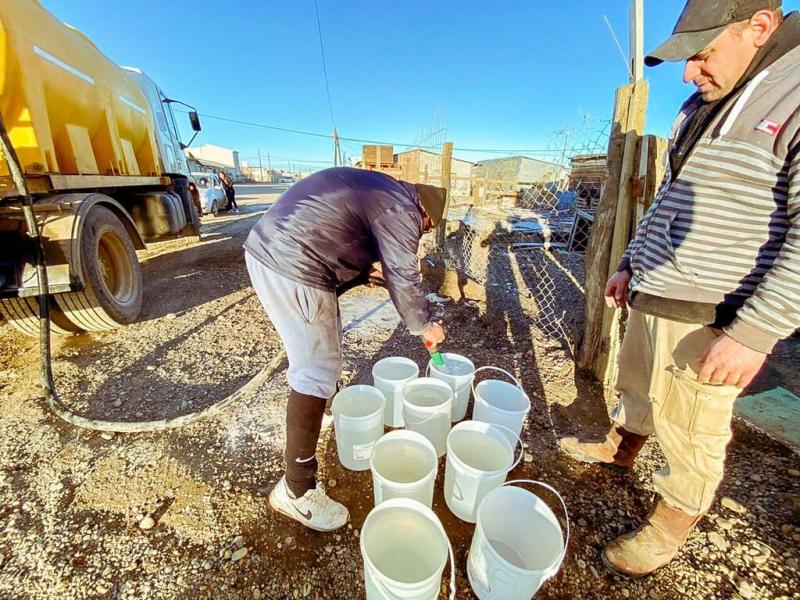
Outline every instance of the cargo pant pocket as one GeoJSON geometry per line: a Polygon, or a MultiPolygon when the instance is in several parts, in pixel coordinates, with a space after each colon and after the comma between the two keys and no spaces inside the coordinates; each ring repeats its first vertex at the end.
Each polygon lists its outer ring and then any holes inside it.
{"type": "Polygon", "coordinates": [[[734,386],[706,384],[699,383],[693,373],[673,365],[668,367],[667,388],[661,400],[661,406],[659,410],[659,418],[693,435],[722,436],[730,436],[734,402],[741,391],[734,386]]]}
{"type": "Polygon", "coordinates": [[[731,422],[735,400],[740,390],[733,386],[718,386],[699,383],[694,374],[671,365],[668,371],[656,421],[656,436],[669,466],[655,475],[656,487],[669,503],[691,514],[701,514],[709,508],[723,475],[726,446],[731,438],[731,422]]]}

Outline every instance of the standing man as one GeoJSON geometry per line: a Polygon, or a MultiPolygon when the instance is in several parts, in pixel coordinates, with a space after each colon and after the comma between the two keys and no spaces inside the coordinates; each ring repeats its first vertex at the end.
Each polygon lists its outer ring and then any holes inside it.
{"type": "Polygon", "coordinates": [[[660,497],[642,526],[612,541],[603,551],[602,560],[612,571],[629,576],[646,576],[670,561],[711,505],[722,477],[735,399],[760,370],[777,341],[788,336],[800,325],[800,14],[794,12],[783,18],[780,0],[688,0],[672,36],[645,59],[649,67],[665,61],[685,61],[684,80],[698,89],[683,106],[672,132],[667,175],[655,201],[643,219],[617,273],[610,278],[605,293],[608,301],[619,307],[629,304],[629,320],[620,354],[619,403],[612,415],[612,428],[601,443],[583,443],[573,437],[561,440],[563,449],[576,459],[630,468],[648,436],[654,434],[668,464],[654,475],[654,486],[660,497]]]}
{"type": "Polygon", "coordinates": [[[283,342],[289,363],[287,379],[290,385],[286,422],[286,472],[269,496],[272,508],[317,531],[332,531],[348,523],[348,508],[328,497],[315,480],[317,465],[315,454],[327,400],[334,395],[342,369],[341,330],[337,293],[359,281],[366,282],[373,264],[380,260],[383,277],[395,307],[411,332],[437,345],[445,339],[441,325],[431,321],[421,282],[417,251],[422,234],[433,229],[443,216],[446,189],[401,182],[379,172],[340,167],[324,170],[304,179],[287,190],[253,228],[245,244],[246,263],[254,289],[283,342]]]}
{"type": "Polygon", "coordinates": [[[238,206],[235,199],[235,188],[232,180],[224,170],[219,170],[218,176],[226,196],[227,201],[225,210],[237,213],[239,212],[238,206]]]}

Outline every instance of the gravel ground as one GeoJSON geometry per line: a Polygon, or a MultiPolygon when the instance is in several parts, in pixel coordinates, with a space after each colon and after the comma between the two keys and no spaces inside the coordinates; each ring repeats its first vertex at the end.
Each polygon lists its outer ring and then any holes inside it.
{"type": "MultiPolygon", "coordinates": [[[[351,525],[335,534],[314,533],[270,511],[266,497],[281,473],[286,383],[283,373],[217,417],[168,433],[110,435],[75,429],[48,412],[37,386],[36,344],[0,324],[0,598],[363,598],[363,574],[357,535],[372,504],[371,475],[345,471],[337,461],[332,427],[322,432],[321,475],[331,495],[351,508],[351,525]]],[[[652,488],[649,474],[664,463],[655,443],[648,443],[635,469],[627,474],[570,462],[556,450],[556,435],[602,433],[610,399],[576,375],[567,352],[535,329],[533,302],[512,285],[465,289],[474,302],[449,303],[443,309],[450,337],[446,349],[516,372],[535,403],[524,433],[528,456],[511,476],[544,480],[561,491],[570,511],[573,533],[564,567],[539,593],[540,598],[799,598],[800,462],[796,454],[737,423],[721,497],[673,563],[650,578],[633,582],[608,574],[598,559],[604,543],[637,524],[648,510],[652,488]]],[[[178,241],[156,245],[141,254],[147,285],[143,320],[119,331],[73,337],[55,342],[55,378],[65,401],[77,412],[108,419],[145,420],[185,414],[219,401],[252,377],[277,351],[280,344],[249,286],[239,245],[275,190],[240,186],[242,214],[206,220],[202,245],[188,248],[178,241]]],[[[404,355],[425,366],[426,351],[401,325],[385,290],[355,290],[341,299],[344,322],[368,316],[347,336],[345,383],[371,383],[371,364],[385,356],[404,355]]],[[[434,505],[455,548],[459,598],[472,598],[464,567],[473,527],[457,520],[446,508],[441,493],[444,465],[442,461],[434,505]]],[[[797,370],[795,346],[780,352],[783,362],[770,367],[773,378],[797,370]]],[[[521,290],[527,286],[512,260],[498,266],[521,290]]]]}

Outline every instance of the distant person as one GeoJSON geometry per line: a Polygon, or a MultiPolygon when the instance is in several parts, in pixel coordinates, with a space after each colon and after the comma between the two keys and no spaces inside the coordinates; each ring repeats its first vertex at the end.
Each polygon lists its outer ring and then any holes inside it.
{"type": "Polygon", "coordinates": [[[800,14],[794,12],[783,18],[780,0],[688,0],[672,36],[645,59],[649,67],[665,61],[685,61],[684,80],[697,88],[681,109],[673,130],[667,175],[653,205],[642,220],[618,270],[609,280],[604,294],[614,306],[629,305],[629,318],[619,358],[619,403],[612,415],[612,425],[603,442],[591,443],[568,437],[560,442],[567,453],[579,460],[630,468],[648,436],[655,435],[667,465],[654,474],[653,483],[659,498],[639,528],[610,542],[601,553],[604,564],[616,573],[637,577],[651,573],[671,561],[711,505],[723,476],[726,448],[732,436],[731,422],[735,400],[761,369],[776,343],[800,327],[800,14]]]}
{"type": "Polygon", "coordinates": [[[316,480],[317,463],[316,450],[327,400],[334,395],[342,371],[341,324],[337,294],[360,281],[367,282],[373,263],[380,261],[383,279],[398,312],[412,334],[438,345],[445,338],[442,325],[431,320],[421,281],[417,252],[421,236],[441,221],[446,197],[445,189],[401,182],[379,172],[340,167],[320,171],[300,181],[283,193],[251,231],[244,246],[246,262],[252,284],[266,312],[282,340],[288,356],[288,380],[290,387],[286,420],[286,472],[268,497],[271,507],[310,528],[321,531],[335,530],[348,523],[348,508],[328,497],[316,480]]]}
{"type": "Polygon", "coordinates": [[[232,211],[234,214],[239,212],[238,206],[235,199],[235,188],[232,180],[225,171],[219,171],[218,175],[222,186],[227,198],[226,211],[232,211]]]}

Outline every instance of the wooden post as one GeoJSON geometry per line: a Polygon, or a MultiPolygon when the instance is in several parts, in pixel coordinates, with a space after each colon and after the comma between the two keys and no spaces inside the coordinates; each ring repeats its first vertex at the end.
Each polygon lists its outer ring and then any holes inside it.
{"type": "Polygon", "coordinates": [[[643,80],[644,76],[644,0],[631,0],[630,11],[630,49],[631,71],[631,83],[643,80]]]}
{"type": "Polygon", "coordinates": [[[453,142],[444,142],[442,152],[441,179],[441,186],[447,190],[445,206],[443,214],[437,230],[437,248],[443,249],[446,236],[447,221],[447,217],[451,200],[450,190],[451,186],[451,177],[453,142]]]}
{"type": "Polygon", "coordinates": [[[593,371],[599,377],[604,377],[610,350],[608,346],[610,322],[614,314],[607,315],[604,296],[605,285],[609,276],[613,240],[615,231],[629,233],[630,189],[629,181],[636,165],[636,143],[644,128],[645,111],[648,95],[648,83],[641,81],[618,88],[614,107],[613,128],[608,147],[606,181],[601,199],[597,209],[586,253],[586,328],[578,359],[579,367],[593,371]],[[617,225],[618,206],[621,200],[626,210],[620,214],[626,225],[617,225]]]}

